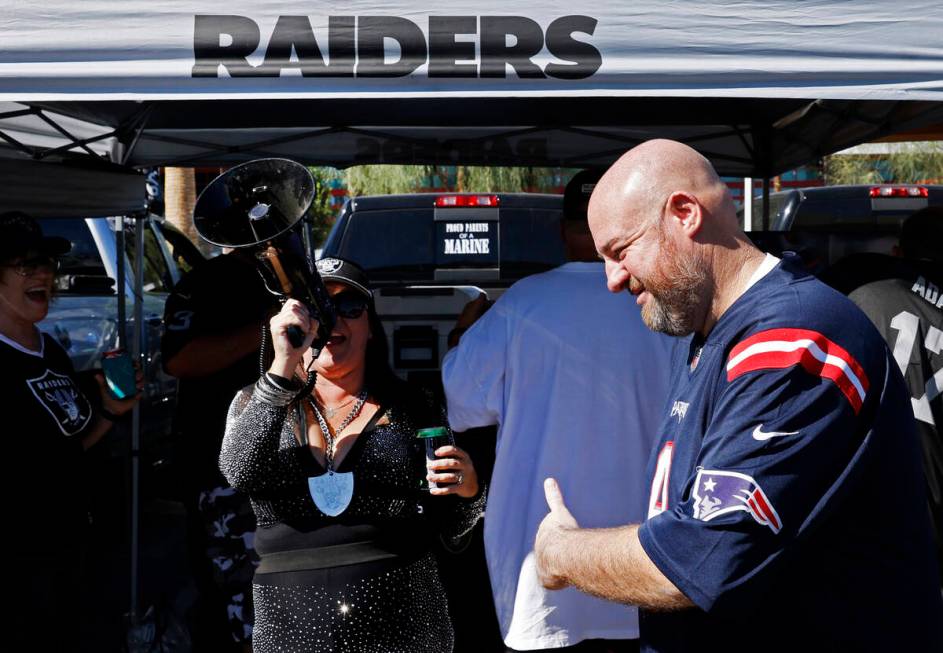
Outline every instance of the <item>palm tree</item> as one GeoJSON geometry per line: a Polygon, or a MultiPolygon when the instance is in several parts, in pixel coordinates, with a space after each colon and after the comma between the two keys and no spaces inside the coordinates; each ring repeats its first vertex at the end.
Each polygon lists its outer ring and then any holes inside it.
{"type": "Polygon", "coordinates": [[[199,237],[193,225],[192,216],[197,197],[196,188],[195,172],[193,168],[167,167],[164,171],[164,186],[165,216],[168,221],[182,232],[204,252],[208,253],[208,247],[199,237]]]}

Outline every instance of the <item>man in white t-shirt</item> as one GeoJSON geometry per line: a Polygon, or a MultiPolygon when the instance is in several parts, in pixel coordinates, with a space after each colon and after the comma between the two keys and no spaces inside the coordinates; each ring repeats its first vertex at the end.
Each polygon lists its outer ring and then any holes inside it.
{"type": "Polygon", "coordinates": [[[445,357],[442,370],[451,428],[458,431],[494,424],[499,426],[496,457],[485,521],[485,547],[496,610],[505,644],[512,651],[570,648],[587,652],[619,652],[637,650],[638,625],[636,609],[594,598],[573,589],[548,593],[539,582],[534,561],[533,545],[538,526],[546,513],[542,479],[557,478],[575,517],[587,527],[608,527],[643,519],[647,488],[646,466],[666,400],[671,339],[651,332],[643,325],[637,305],[607,292],[604,268],[598,261],[586,221],[586,204],[599,175],[585,170],[568,183],[564,203],[564,236],[569,264],[519,281],[490,308],[483,295],[467,306],[449,340],[459,342],[445,357]]]}

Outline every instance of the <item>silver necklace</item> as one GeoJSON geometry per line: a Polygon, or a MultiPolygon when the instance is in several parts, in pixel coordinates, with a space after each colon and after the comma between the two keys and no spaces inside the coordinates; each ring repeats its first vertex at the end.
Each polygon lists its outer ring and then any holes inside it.
{"type": "Polygon", "coordinates": [[[323,415],[328,419],[332,419],[340,410],[349,405],[359,397],[360,396],[352,397],[347,401],[339,405],[332,408],[325,405],[323,406],[319,406],[319,410],[323,410],[323,415]]]}
{"type": "MultiPolygon", "coordinates": [[[[335,449],[335,435],[339,436],[360,413],[367,397],[367,390],[362,390],[356,397],[356,402],[351,410],[345,418],[332,434],[324,416],[316,402],[309,397],[313,409],[326,443],[325,452],[326,468],[333,471],[333,461],[335,449]]],[[[332,413],[328,413],[327,418],[332,417],[332,413]]],[[[334,410],[338,410],[344,406],[340,406],[334,410]]],[[[347,406],[350,402],[343,404],[347,406]]]]}
{"type": "MultiPolygon", "coordinates": [[[[327,516],[339,516],[349,506],[353,492],[353,472],[338,473],[334,469],[335,438],[315,401],[308,397],[325,439],[325,464],[326,470],[323,474],[308,478],[309,493],[318,509],[327,516]]],[[[362,390],[357,397],[357,401],[335,432],[338,436],[359,415],[367,397],[367,390],[362,390]]]]}

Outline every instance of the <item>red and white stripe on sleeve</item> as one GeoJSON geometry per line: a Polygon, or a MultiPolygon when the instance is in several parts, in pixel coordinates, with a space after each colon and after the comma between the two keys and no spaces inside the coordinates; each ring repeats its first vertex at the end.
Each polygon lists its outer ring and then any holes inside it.
{"type": "Polygon", "coordinates": [[[870,384],[864,370],[856,360],[843,348],[816,331],[801,329],[783,328],[763,331],[753,335],[736,345],[729,354],[727,365],[727,380],[731,381],[748,372],[765,369],[781,369],[799,365],[809,373],[831,380],[847,398],[856,415],[863,404],[870,384]]]}

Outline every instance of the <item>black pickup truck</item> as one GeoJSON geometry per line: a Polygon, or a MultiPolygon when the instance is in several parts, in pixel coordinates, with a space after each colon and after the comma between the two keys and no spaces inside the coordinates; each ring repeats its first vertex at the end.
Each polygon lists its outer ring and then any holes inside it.
{"type": "MultiPolygon", "coordinates": [[[[928,207],[943,207],[943,186],[914,184],[881,184],[816,187],[779,192],[770,194],[770,231],[754,231],[749,234],[760,248],[778,255],[785,251],[794,251],[802,257],[808,269],[841,289],[847,284],[835,280],[830,268],[854,255],[866,253],[889,254],[897,241],[901,224],[912,213],[928,207]]],[[[757,225],[757,216],[762,215],[762,201],[758,198],[753,201],[753,221],[757,225]]],[[[856,271],[863,275],[859,281],[863,282],[867,277],[864,271],[856,271]]]]}
{"type": "Polygon", "coordinates": [[[479,194],[462,193],[418,194],[360,197],[349,200],[323,246],[322,257],[334,256],[355,261],[365,268],[375,288],[376,305],[389,339],[394,368],[402,377],[435,386],[442,357],[446,351],[446,337],[463,306],[482,290],[493,300],[518,279],[562,265],[565,257],[561,235],[562,195],[515,193],[479,194]]]}

